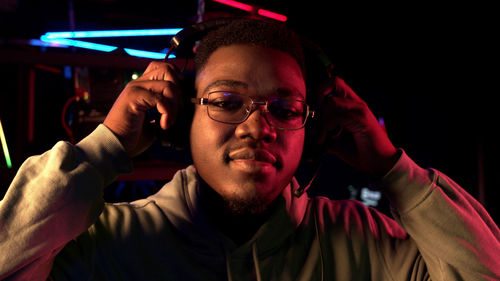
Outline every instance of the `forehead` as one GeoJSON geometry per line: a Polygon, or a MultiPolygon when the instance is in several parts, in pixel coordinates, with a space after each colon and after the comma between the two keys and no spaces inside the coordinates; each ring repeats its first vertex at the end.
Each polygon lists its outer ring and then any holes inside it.
{"type": "Polygon", "coordinates": [[[256,95],[274,92],[278,89],[282,92],[287,92],[292,93],[298,97],[305,98],[305,84],[300,66],[294,58],[285,52],[269,48],[241,44],[221,47],[211,54],[203,68],[198,71],[196,78],[196,86],[198,95],[203,95],[212,90],[227,90],[234,89],[247,91],[250,94],[256,95]]]}

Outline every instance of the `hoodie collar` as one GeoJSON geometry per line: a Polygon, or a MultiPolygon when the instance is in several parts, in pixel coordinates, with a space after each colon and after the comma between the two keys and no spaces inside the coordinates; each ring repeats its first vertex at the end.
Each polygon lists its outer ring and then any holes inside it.
{"type": "Polygon", "coordinates": [[[172,181],[168,183],[157,193],[148,199],[155,201],[176,229],[187,239],[192,246],[209,255],[217,254],[223,251],[234,257],[241,256],[246,256],[252,251],[252,247],[256,247],[259,255],[263,257],[280,247],[303,220],[306,211],[308,196],[295,197],[293,193],[299,186],[295,179],[286,187],[278,199],[277,206],[266,221],[251,239],[242,245],[238,246],[216,229],[208,217],[203,211],[200,198],[204,195],[200,185],[200,179],[194,166],[191,165],[185,169],[177,172],[172,181]]]}

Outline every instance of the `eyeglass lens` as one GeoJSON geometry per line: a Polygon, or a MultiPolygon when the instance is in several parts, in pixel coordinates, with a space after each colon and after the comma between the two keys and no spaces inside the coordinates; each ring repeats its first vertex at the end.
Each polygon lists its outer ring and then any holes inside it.
{"type": "Polygon", "coordinates": [[[211,118],[218,121],[229,123],[240,123],[246,120],[256,104],[267,104],[267,111],[271,114],[266,114],[267,121],[273,126],[280,128],[293,129],[301,128],[304,124],[307,113],[307,106],[303,101],[287,98],[270,98],[267,103],[255,102],[248,96],[235,93],[225,92],[213,92],[208,95],[208,113],[211,118]]]}

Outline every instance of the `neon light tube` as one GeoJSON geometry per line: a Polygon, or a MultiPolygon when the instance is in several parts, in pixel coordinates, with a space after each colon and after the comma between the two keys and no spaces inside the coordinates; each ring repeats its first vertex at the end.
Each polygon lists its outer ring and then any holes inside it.
{"type": "Polygon", "coordinates": [[[69,46],[60,44],[53,42],[46,42],[36,39],[31,39],[28,41],[29,45],[33,46],[48,47],[53,47],[66,48],[69,46]]]}
{"type": "Polygon", "coordinates": [[[3,151],[6,162],[8,168],[12,168],[12,165],[10,156],[6,140],[2,125],[1,120],[0,121],[0,139],[2,146],[3,151]]]}
{"type": "MultiPolygon", "coordinates": [[[[166,54],[167,53],[155,52],[154,52],[139,50],[127,48],[124,48],[124,51],[128,54],[132,56],[147,58],[154,59],[164,59],[166,54]]],[[[175,55],[171,54],[170,53],[169,58],[175,58],[175,55]]]]}
{"type": "Polygon", "coordinates": [[[259,15],[274,19],[280,21],[284,22],[287,21],[287,17],[283,15],[277,13],[262,9],[259,9],[257,12],[259,15]]]}
{"type": "Polygon", "coordinates": [[[68,31],[60,32],[48,32],[44,35],[46,38],[53,39],[64,38],[62,39],[75,38],[86,38],[109,37],[121,37],[144,36],[171,36],[177,34],[182,28],[169,28],[167,29],[151,29],[129,30],[114,30],[92,31],[78,31],[72,32],[68,31]]]}
{"type": "Polygon", "coordinates": [[[259,15],[270,18],[280,21],[284,22],[287,21],[287,16],[263,9],[259,9],[253,6],[232,0],[213,0],[213,1],[230,6],[236,8],[249,12],[254,12],[256,11],[259,15]]]}
{"type": "Polygon", "coordinates": [[[82,48],[90,49],[100,51],[106,52],[110,52],[116,50],[117,48],[118,47],[108,45],[93,43],[83,41],[68,39],[62,38],[52,39],[48,38],[44,35],[42,35],[39,39],[45,42],[49,42],[61,44],[71,46],[82,48]]]}
{"type": "Polygon", "coordinates": [[[247,12],[251,12],[255,9],[250,5],[249,5],[239,2],[231,0],[213,0],[216,2],[230,6],[236,8],[247,11],[247,12]]]}

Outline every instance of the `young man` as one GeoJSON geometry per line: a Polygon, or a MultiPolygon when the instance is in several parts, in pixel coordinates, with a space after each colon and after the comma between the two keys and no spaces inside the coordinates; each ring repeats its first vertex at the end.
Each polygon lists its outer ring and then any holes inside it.
{"type": "Polygon", "coordinates": [[[118,174],[131,170],[130,157],[144,150],[150,142],[143,128],[145,112],[155,106],[162,115],[160,125],[165,129],[175,122],[180,96],[178,73],[170,64],[152,62],[140,78],[128,84],[119,97],[102,125],[75,146],[61,141],[45,154],[29,158],[22,166],[0,205],[0,278],[16,280],[43,280],[49,277],[54,280],[488,280],[500,279],[500,232],[481,205],[449,178],[437,171],[421,169],[402,151],[393,146],[364,102],[339,78],[325,94],[321,113],[324,130],[317,134],[319,143],[328,143],[330,151],[351,165],[380,178],[380,187],[391,200],[395,221],[354,201],[337,201],[293,195],[298,185],[293,177],[301,158],[306,133],[304,127],[309,117],[302,60],[296,37],[279,25],[247,20],[237,21],[210,34],[202,42],[197,53],[196,98],[191,99],[195,107],[190,134],[190,144],[194,165],[177,173],[173,180],[153,196],[130,203],[104,204],[101,191],[118,174]],[[342,134],[333,138],[325,137],[340,125],[342,134]]]}

